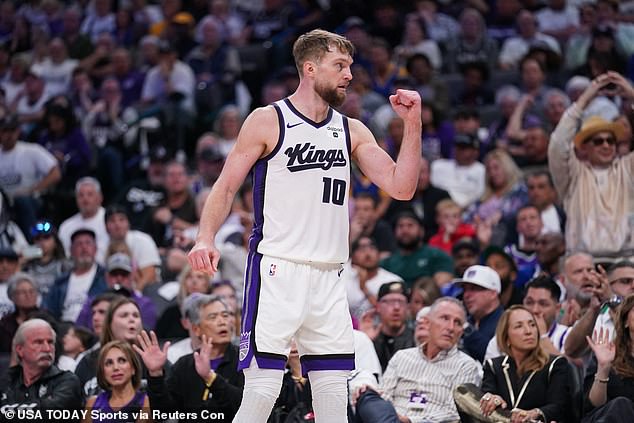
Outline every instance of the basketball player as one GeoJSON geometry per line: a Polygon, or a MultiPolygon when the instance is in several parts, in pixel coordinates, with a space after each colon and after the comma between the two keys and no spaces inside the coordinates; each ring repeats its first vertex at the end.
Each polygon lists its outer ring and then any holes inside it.
{"type": "Polygon", "coordinates": [[[239,368],[244,369],[245,385],[242,402],[234,422],[265,422],[279,394],[292,336],[296,341],[304,373],[310,378],[316,422],[345,422],[347,399],[346,378],[354,364],[353,336],[344,285],[339,281],[343,263],[348,259],[348,241],[349,227],[348,204],[350,160],[354,159],[365,174],[382,189],[396,199],[405,200],[412,198],[416,188],[421,154],[421,100],[417,92],[400,90],[390,97],[392,107],[405,123],[403,142],[396,164],[378,145],[370,131],[360,121],[343,116],[333,109],[343,103],[350,82],[353,46],[345,37],[322,30],[314,30],[299,37],[293,47],[293,55],[301,79],[297,90],[287,98],[252,112],[243,124],[235,146],[227,158],[225,166],[204,205],[196,243],[188,255],[192,268],[212,274],[217,271],[220,255],[214,244],[214,236],[228,214],[234,196],[252,166],[255,222],[250,241],[244,293],[239,368]]]}

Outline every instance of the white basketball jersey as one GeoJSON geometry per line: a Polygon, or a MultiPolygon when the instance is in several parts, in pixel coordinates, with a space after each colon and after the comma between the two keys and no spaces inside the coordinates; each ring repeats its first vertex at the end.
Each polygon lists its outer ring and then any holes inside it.
{"type": "Polygon", "coordinates": [[[350,136],[347,118],[330,108],[325,121],[317,123],[300,113],[287,98],[273,104],[278,116],[280,135],[275,149],[267,156],[257,161],[253,170],[253,186],[255,225],[250,241],[250,249],[262,254],[294,261],[332,263],[344,263],[348,258],[349,229],[348,196],[350,177],[350,136]]]}

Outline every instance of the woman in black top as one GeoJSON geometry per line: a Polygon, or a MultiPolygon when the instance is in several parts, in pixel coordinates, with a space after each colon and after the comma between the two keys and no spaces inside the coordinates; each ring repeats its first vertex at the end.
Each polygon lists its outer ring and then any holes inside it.
{"type": "Polygon", "coordinates": [[[511,410],[511,422],[555,421],[559,422],[566,421],[566,411],[570,404],[568,373],[568,364],[563,356],[549,356],[540,345],[540,333],[534,316],[524,306],[514,305],[504,312],[499,321],[496,331],[497,341],[504,355],[485,361],[482,389],[485,393],[479,403],[483,414],[489,415],[498,407],[511,410]]]}
{"type": "Polygon", "coordinates": [[[615,323],[615,338],[611,342],[609,331],[601,329],[597,334],[596,330],[592,339],[587,337],[588,343],[594,353],[594,357],[588,368],[584,385],[586,394],[586,409],[588,413],[582,422],[600,422],[604,421],[617,422],[634,422],[634,407],[632,401],[634,397],[634,346],[632,342],[634,335],[634,296],[628,296],[620,306],[615,323]]]}

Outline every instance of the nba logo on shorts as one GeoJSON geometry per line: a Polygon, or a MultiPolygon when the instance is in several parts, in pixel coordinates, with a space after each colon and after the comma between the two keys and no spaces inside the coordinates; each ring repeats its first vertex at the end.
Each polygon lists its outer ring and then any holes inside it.
{"type": "Polygon", "coordinates": [[[276,264],[272,264],[270,265],[269,276],[275,276],[276,270],[276,264]]]}

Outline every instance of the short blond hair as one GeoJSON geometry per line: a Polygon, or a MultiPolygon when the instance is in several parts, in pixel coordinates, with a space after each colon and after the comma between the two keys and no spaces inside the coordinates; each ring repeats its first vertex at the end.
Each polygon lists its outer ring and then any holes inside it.
{"type": "Polygon", "coordinates": [[[461,213],[462,209],[454,200],[450,199],[444,199],[440,201],[439,201],[436,206],[436,213],[439,214],[445,211],[450,210],[457,210],[461,213]]]}
{"type": "Polygon", "coordinates": [[[354,45],[346,38],[340,35],[320,29],[316,29],[300,36],[295,42],[293,46],[293,55],[300,77],[302,77],[303,73],[302,69],[305,62],[309,60],[319,62],[327,52],[331,52],[333,48],[343,53],[347,53],[352,57],[354,54],[354,45]]]}

